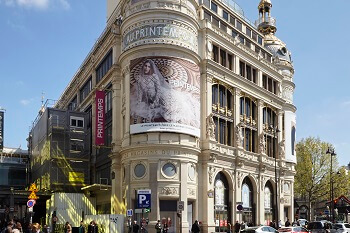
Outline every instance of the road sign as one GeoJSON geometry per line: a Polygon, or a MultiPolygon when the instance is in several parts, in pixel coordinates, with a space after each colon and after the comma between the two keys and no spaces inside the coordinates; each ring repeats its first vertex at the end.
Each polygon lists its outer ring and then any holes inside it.
{"type": "Polygon", "coordinates": [[[147,208],[142,210],[144,211],[142,212],[146,213],[150,213],[151,211],[151,209],[147,208]]]}
{"type": "Polygon", "coordinates": [[[237,210],[242,211],[243,209],[243,208],[242,204],[238,204],[237,206],[237,210]]]}
{"type": "Polygon", "coordinates": [[[127,212],[127,216],[131,217],[132,215],[133,217],[133,210],[132,209],[128,209],[127,212]]]}
{"type": "Polygon", "coordinates": [[[29,207],[31,208],[28,208],[28,212],[33,212],[33,207],[29,207]]]}
{"type": "Polygon", "coordinates": [[[29,194],[28,199],[36,199],[34,200],[38,199],[37,194],[36,196],[35,191],[32,191],[30,195],[29,194]]]}
{"type": "Polygon", "coordinates": [[[184,201],[177,201],[177,211],[184,211],[184,201]]]}
{"type": "Polygon", "coordinates": [[[38,190],[35,183],[32,183],[29,189],[29,191],[34,192],[38,192],[38,190]]]}
{"type": "Polygon", "coordinates": [[[33,199],[31,199],[27,201],[27,207],[29,208],[33,207],[36,203],[37,202],[33,199]]]}
{"type": "Polygon", "coordinates": [[[331,214],[330,213],[329,210],[324,210],[324,214],[327,215],[331,214]]]}
{"type": "Polygon", "coordinates": [[[137,193],[137,207],[140,208],[151,208],[151,190],[138,190],[137,193]]]}

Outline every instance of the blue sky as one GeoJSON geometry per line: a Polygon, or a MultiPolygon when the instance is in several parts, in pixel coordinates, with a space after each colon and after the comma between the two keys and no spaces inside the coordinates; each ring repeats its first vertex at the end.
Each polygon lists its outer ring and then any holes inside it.
{"type": "MultiPolygon", "coordinates": [[[[104,28],[106,20],[106,0],[0,0],[0,106],[6,109],[5,120],[5,146],[26,148],[26,138],[32,122],[37,115],[41,102],[41,92],[45,93],[45,99],[58,99],[60,95],[77,70],[104,28]]],[[[344,165],[350,163],[350,123],[349,119],[350,109],[350,93],[348,89],[350,75],[349,62],[350,47],[347,43],[350,33],[348,29],[350,0],[336,0],[331,2],[327,0],[308,1],[302,0],[273,0],[272,16],[277,19],[277,36],[285,42],[292,53],[296,72],[294,78],[296,84],[295,101],[297,108],[297,139],[313,136],[318,137],[335,145],[338,156],[339,164],[344,165]]],[[[247,17],[252,21],[256,20],[258,16],[257,6],[260,0],[235,0],[243,9],[247,17]]]]}

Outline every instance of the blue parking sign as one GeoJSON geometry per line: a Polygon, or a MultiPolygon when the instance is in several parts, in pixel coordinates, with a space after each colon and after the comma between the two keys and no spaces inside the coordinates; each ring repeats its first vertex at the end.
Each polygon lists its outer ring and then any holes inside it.
{"type": "Polygon", "coordinates": [[[137,208],[151,208],[151,190],[138,190],[137,193],[137,208]]]}

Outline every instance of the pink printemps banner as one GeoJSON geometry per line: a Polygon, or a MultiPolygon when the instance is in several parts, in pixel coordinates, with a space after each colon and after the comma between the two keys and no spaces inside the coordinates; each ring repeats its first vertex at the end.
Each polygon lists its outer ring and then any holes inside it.
{"type": "Polygon", "coordinates": [[[105,92],[103,91],[96,91],[96,100],[95,98],[96,106],[96,120],[95,139],[95,145],[98,146],[104,145],[104,131],[105,111],[105,92]]]}

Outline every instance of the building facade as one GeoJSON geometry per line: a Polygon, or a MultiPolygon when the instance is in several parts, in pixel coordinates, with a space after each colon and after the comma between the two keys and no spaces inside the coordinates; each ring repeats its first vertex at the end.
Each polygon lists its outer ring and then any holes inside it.
{"type": "MultiPolygon", "coordinates": [[[[74,105],[76,111],[87,112],[91,114],[92,157],[106,164],[105,176],[111,181],[110,213],[125,214],[128,209],[134,209],[133,219],[148,218],[150,227],[159,219],[170,224],[169,232],[188,232],[195,219],[199,220],[203,232],[226,231],[229,222],[242,221],[255,225],[266,224],[277,218],[284,222],[286,218],[293,219],[293,188],[296,158],[295,149],[296,109],[293,103],[294,84],[293,79],[294,71],[290,53],[283,42],[275,36],[276,28],[275,20],[271,15],[271,0],[262,0],[259,4],[259,18],[254,26],[245,18],[242,9],[232,1],[198,0],[175,1],[143,0],[117,1],[107,0],[107,23],[106,28],[59,99],[55,107],[65,111],[74,105]],[[137,197],[140,189],[150,193],[150,210],[145,213],[139,208],[148,206],[137,197]],[[101,91],[105,93],[103,109],[95,95],[101,91]],[[178,201],[184,202],[180,219],[177,214],[179,208],[178,201]],[[98,136],[102,131],[105,135],[102,145],[98,136]],[[102,157],[99,150],[106,150],[107,156],[102,157]],[[104,121],[99,122],[101,115],[104,111],[104,121]]],[[[155,231],[153,226],[148,231],[155,231]]]]}

